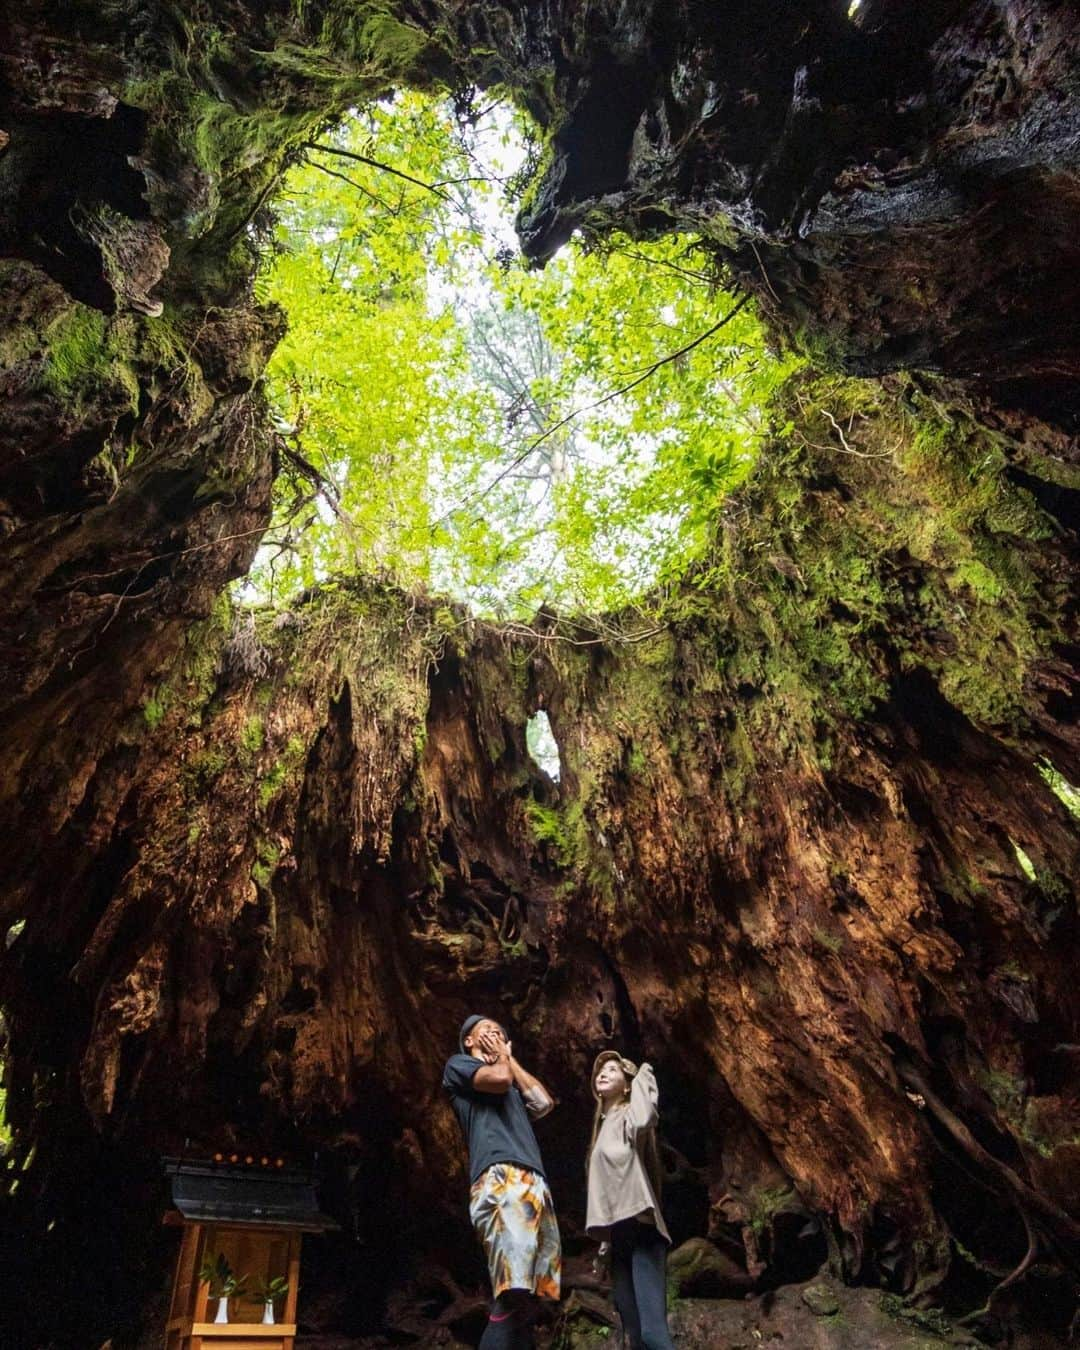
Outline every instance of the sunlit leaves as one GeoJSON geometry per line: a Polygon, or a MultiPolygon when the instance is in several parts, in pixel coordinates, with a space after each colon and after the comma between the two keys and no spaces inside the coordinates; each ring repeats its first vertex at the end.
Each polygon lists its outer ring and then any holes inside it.
{"type": "Polygon", "coordinates": [[[576,239],[542,272],[527,270],[512,257],[502,182],[514,174],[507,154],[514,120],[504,109],[479,126],[459,126],[446,106],[411,94],[359,114],[308,152],[310,161],[291,173],[278,208],[277,250],[261,279],[262,295],[284,306],[291,328],[269,367],[271,395],[290,449],[275,519],[254,583],[281,596],[334,570],[384,571],[406,585],[421,583],[467,600],[483,612],[527,614],[544,602],[598,613],[640,598],[657,581],[675,576],[707,547],[719,500],[749,472],[763,428],[763,409],[788,368],[765,351],[758,324],[747,307],[711,332],[735,302],[717,286],[709,256],[684,236],[643,243],[617,238],[590,252],[576,239]]]}

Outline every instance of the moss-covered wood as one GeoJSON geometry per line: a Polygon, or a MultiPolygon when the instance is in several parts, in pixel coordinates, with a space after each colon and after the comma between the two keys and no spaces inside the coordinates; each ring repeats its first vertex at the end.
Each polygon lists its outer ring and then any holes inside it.
{"type": "Polygon", "coordinates": [[[323,1323],[355,1329],[394,1290],[399,1330],[428,1305],[450,1251],[457,1282],[480,1277],[447,1176],[458,1142],[435,1083],[458,1017],[477,1003],[503,1009],[564,1101],[546,1143],[573,1247],[588,1061],[609,1038],[656,1058],[667,1095],[676,1225],[725,1240],[758,1287],[808,1276],[822,1257],[843,1277],[974,1309],[1035,1245],[1036,1267],[995,1298],[988,1314],[1047,1338],[1068,1324],[1078,1196],[1075,798],[1076,277],[1076,28],[1067,6],[1037,0],[906,7],[866,0],[854,25],[835,4],[757,6],[344,3],[69,6],[34,0],[9,21],[0,96],[0,818],[9,847],[3,890],[7,1113],[14,1129],[0,1252],[3,1307],[24,1343],[145,1326],[167,1254],[153,1242],[155,1153],[227,1134],[324,1154],[347,1222],[371,1240],[353,1260],[322,1266],[323,1288],[354,1291],[323,1323]],[[542,258],[570,228],[701,229],[782,335],[834,372],[923,371],[882,386],[818,375],[791,387],[757,476],[724,511],[714,556],[671,600],[671,625],[646,643],[614,646],[544,614],[531,632],[476,624],[446,605],[350,579],[305,596],[280,615],[232,613],[220,592],[246,568],[267,520],[276,451],[258,381],[281,321],[250,297],[262,211],[295,148],[345,108],[398,84],[507,84],[544,126],[549,146],[520,219],[524,247],[542,258]],[[527,757],[524,723],[539,705],[549,710],[565,770],[557,787],[527,757]]]}
{"type": "Polygon", "coordinates": [[[277,613],[228,609],[189,629],[179,655],[89,761],[49,853],[15,868],[4,921],[25,920],[7,956],[4,992],[11,1060],[8,1108],[20,1159],[35,1153],[17,1194],[22,1223],[39,1223],[102,1148],[143,1156],[224,1130],[361,1164],[353,1201],[395,1216],[380,1291],[403,1262],[429,1261],[462,1218],[444,1190],[461,1165],[452,1119],[436,1087],[459,1016],[476,1003],[501,1008],[566,1103],[547,1131],[548,1156],[572,1234],[586,1105],[579,1087],[596,1045],[614,1039],[657,1058],[688,1170],[674,1188],[676,1213],[743,1246],[755,1281],[806,1276],[827,1252],[845,1278],[949,1290],[1008,1260],[1022,1225],[1012,1197],[995,1186],[958,1204],[969,1161],[906,1083],[907,1069],[926,1075],[955,1110],[1055,1205],[1076,1186],[1075,1100],[1064,1063],[1080,1011],[1065,951],[1076,935],[1077,824],[1046,778],[1049,765],[1077,780],[1072,730],[1056,718],[1066,614],[1060,532],[1027,490],[1010,483],[1001,441],[907,388],[876,392],[798,381],[788,391],[791,413],[747,489],[731,503],[711,574],[672,597],[670,626],[642,644],[613,645],[549,616],[532,634],[478,622],[447,605],[344,579],[277,613]],[[524,726],[537,705],[550,712],[564,772],[555,786],[528,758],[524,726]]]}

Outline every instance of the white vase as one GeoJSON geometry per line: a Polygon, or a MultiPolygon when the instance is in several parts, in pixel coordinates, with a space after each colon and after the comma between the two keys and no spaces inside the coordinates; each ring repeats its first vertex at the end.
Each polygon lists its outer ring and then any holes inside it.
{"type": "Polygon", "coordinates": [[[262,1323],[271,1325],[275,1324],[274,1307],[273,1299],[265,1301],[262,1323]]]}
{"type": "Polygon", "coordinates": [[[218,1299],[218,1307],[216,1316],[214,1320],[215,1324],[224,1324],[229,1322],[228,1311],[228,1295],[221,1295],[218,1299]]]}

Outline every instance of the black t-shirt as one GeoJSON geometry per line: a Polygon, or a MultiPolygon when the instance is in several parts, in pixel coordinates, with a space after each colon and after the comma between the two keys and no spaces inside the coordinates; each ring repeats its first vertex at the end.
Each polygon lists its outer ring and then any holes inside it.
{"type": "Polygon", "coordinates": [[[486,1169],[496,1163],[513,1163],[544,1176],[545,1172],[537,1143],[521,1092],[514,1084],[505,1094],[485,1093],[472,1087],[473,1076],[486,1062],[478,1057],[459,1053],[449,1057],[444,1069],[443,1082],[468,1143],[470,1184],[476,1181],[486,1169]]]}

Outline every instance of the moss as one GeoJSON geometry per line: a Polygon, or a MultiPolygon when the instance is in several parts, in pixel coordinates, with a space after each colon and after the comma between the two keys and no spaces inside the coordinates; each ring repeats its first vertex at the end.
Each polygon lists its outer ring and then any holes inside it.
{"type": "Polygon", "coordinates": [[[297,116],[289,116],[267,109],[248,115],[209,94],[195,92],[188,110],[193,122],[192,146],[197,162],[217,179],[232,177],[263,166],[290,138],[300,136],[318,120],[308,113],[297,116]]]}
{"type": "Polygon", "coordinates": [[[945,1339],[951,1338],[953,1331],[952,1324],[940,1308],[918,1308],[906,1302],[900,1295],[886,1293],[881,1295],[879,1305],[883,1313],[892,1319],[945,1339]]]}
{"type": "Polygon", "coordinates": [[[273,799],[277,796],[284,784],[288,775],[287,767],[279,762],[260,780],[257,793],[258,804],[261,809],[265,809],[273,799]]]}
{"type": "Polygon", "coordinates": [[[216,601],[210,618],[192,626],[186,635],[180,671],[183,688],[182,698],[187,711],[188,726],[201,726],[203,717],[217,690],[222,645],[231,628],[231,608],[227,595],[222,594],[216,601]]]}
{"type": "Polygon", "coordinates": [[[293,735],[289,740],[281,756],[262,777],[258,787],[257,798],[260,809],[265,809],[269,804],[281,791],[303,761],[307,750],[307,745],[302,737],[293,735]]]}
{"type": "Polygon", "coordinates": [[[825,763],[834,726],[865,714],[888,694],[896,669],[928,669],[949,701],[980,725],[1020,727],[1029,668],[1062,632],[1063,593],[1037,571],[1032,545],[1046,538],[1052,527],[1029,493],[1010,484],[1000,440],[962,417],[945,418],[929,400],[922,399],[917,416],[877,383],[817,379],[801,371],[786,385],[778,405],[776,439],[741,495],[745,514],[742,529],[725,533],[716,556],[692,577],[698,600],[727,593],[736,641],[724,662],[727,679],[760,695],[750,706],[747,730],[825,763]],[[830,451],[840,429],[852,454],[846,461],[830,451]],[[787,714],[778,725],[775,713],[779,705],[787,714]]]}
{"type": "Polygon", "coordinates": [[[2,1082],[3,1068],[3,1061],[0,1059],[0,1144],[6,1154],[10,1151],[13,1140],[13,1133],[6,1114],[7,1099],[7,1092],[2,1082]]]}
{"type": "Polygon", "coordinates": [[[1073,1121],[1066,1125],[1061,1119],[1052,1114],[1048,1115],[1041,1109],[1042,1104],[1038,1098],[1030,1098],[1025,1104],[1021,1117],[1015,1122],[1018,1135],[1027,1145],[1044,1158],[1051,1158],[1058,1148],[1080,1146],[1080,1130],[1073,1121]]]}
{"type": "Polygon", "coordinates": [[[154,692],[147,696],[142,705],[143,718],[147,726],[152,730],[158,727],[165,717],[170,705],[172,697],[171,692],[167,686],[162,685],[154,692]]]}
{"type": "Polygon", "coordinates": [[[647,761],[644,753],[639,745],[634,744],[631,748],[626,760],[626,770],[628,775],[634,777],[640,776],[646,772],[647,766],[647,761]]]}
{"type": "Polygon", "coordinates": [[[1036,882],[1044,898],[1052,905],[1065,905],[1072,898],[1072,888],[1067,878],[1049,867],[1037,870],[1036,882]]]}
{"type": "Polygon", "coordinates": [[[946,582],[952,589],[961,588],[969,589],[977,600],[988,602],[996,602],[1004,596],[1004,589],[1000,581],[986,565],[976,559],[972,558],[959,563],[950,573],[946,574],[946,582]]]}
{"type": "Polygon", "coordinates": [[[843,935],[830,933],[820,927],[815,926],[813,930],[813,937],[816,944],[835,955],[839,954],[843,950],[844,944],[843,935]]]}
{"type": "Polygon", "coordinates": [[[250,874],[252,879],[259,888],[265,890],[269,889],[274,871],[280,858],[280,849],[266,839],[259,839],[256,848],[256,857],[252,864],[250,874]]]}
{"type": "Polygon", "coordinates": [[[245,721],[240,734],[240,742],[244,750],[252,754],[258,753],[263,748],[265,741],[265,728],[261,717],[253,713],[245,721]]]}
{"type": "Polygon", "coordinates": [[[48,352],[44,378],[47,385],[59,394],[68,395],[88,384],[106,379],[111,363],[107,340],[108,323],[104,313],[86,306],[77,305],[52,323],[46,333],[48,352]]]}
{"type": "Polygon", "coordinates": [[[182,775],[189,794],[196,797],[208,791],[224,770],[229,759],[221,748],[214,746],[209,746],[191,757],[184,766],[182,775]]]}
{"type": "Polygon", "coordinates": [[[47,354],[41,377],[44,387],[73,407],[77,416],[91,402],[111,401],[122,396],[136,412],[139,400],[139,384],[130,363],[134,354],[133,337],[135,321],[130,315],[109,320],[100,311],[77,303],[55,319],[46,329],[45,338],[47,354]]]}
{"type": "Polygon", "coordinates": [[[954,1236],[950,1239],[952,1247],[960,1258],[974,1269],[986,1274],[994,1273],[983,1261],[972,1252],[958,1238],[954,1236]]]}
{"type": "Polygon", "coordinates": [[[365,21],[360,36],[361,49],[386,69],[388,75],[402,76],[422,65],[422,57],[431,44],[427,34],[394,16],[384,12],[376,12],[365,21]]]}
{"type": "Polygon", "coordinates": [[[757,1236],[761,1237],[769,1227],[774,1216],[783,1210],[796,1194],[791,1186],[755,1189],[750,1196],[750,1226],[757,1236]]]}
{"type": "Polygon", "coordinates": [[[132,319],[133,329],[131,341],[135,365],[152,392],[159,391],[164,377],[175,391],[182,394],[193,418],[210,412],[214,399],[206,384],[202,370],[191,352],[192,341],[199,331],[197,325],[192,334],[187,331],[192,321],[168,305],[160,316],[148,316],[132,319]]]}
{"type": "Polygon", "coordinates": [[[604,1325],[597,1325],[587,1311],[579,1310],[569,1317],[564,1315],[558,1322],[550,1350],[598,1350],[602,1347],[606,1350],[611,1345],[612,1327],[604,1325]]]}
{"type": "Polygon", "coordinates": [[[1014,1124],[1022,1123],[1026,1090],[1025,1080],[1012,1073],[987,1067],[976,1073],[976,1080],[987,1093],[1002,1116],[1008,1121],[1014,1124]]]}
{"type": "MultiPolygon", "coordinates": [[[[172,263],[212,290],[250,276],[252,255],[241,228],[261,194],[271,186],[290,147],[314,132],[325,120],[328,107],[344,105],[347,57],[330,54],[325,63],[334,68],[341,92],[323,87],[317,108],[288,96],[287,55],[276,53],[269,33],[263,50],[234,49],[213,25],[188,21],[172,65],[149,78],[133,80],[124,87],[124,100],[148,113],[148,156],[162,168],[161,193],[171,192],[165,172],[172,165],[187,178],[198,175],[203,190],[183,203],[182,222],[189,240],[199,240],[198,247],[181,239],[174,247],[172,263]],[[217,235],[217,247],[206,245],[210,235],[217,235]]],[[[352,71],[354,90],[358,72],[352,71]]]]}
{"type": "Polygon", "coordinates": [[[384,92],[391,84],[406,83],[419,87],[429,87],[437,81],[454,82],[454,71],[447,51],[436,38],[402,19],[392,6],[379,0],[364,3],[329,7],[319,37],[319,48],[326,53],[341,53],[345,60],[340,68],[341,93],[355,101],[358,75],[364,79],[373,93],[384,92]]]}
{"type": "Polygon", "coordinates": [[[560,866],[566,866],[572,854],[570,834],[562,814],[559,810],[545,806],[533,800],[525,802],[525,815],[533,836],[538,843],[549,846],[554,858],[560,866]]]}
{"type": "Polygon", "coordinates": [[[520,200],[518,217],[519,221],[528,221],[536,211],[540,203],[542,195],[547,189],[547,177],[555,163],[555,152],[554,143],[558,128],[558,123],[549,123],[535,164],[520,200]]]}

